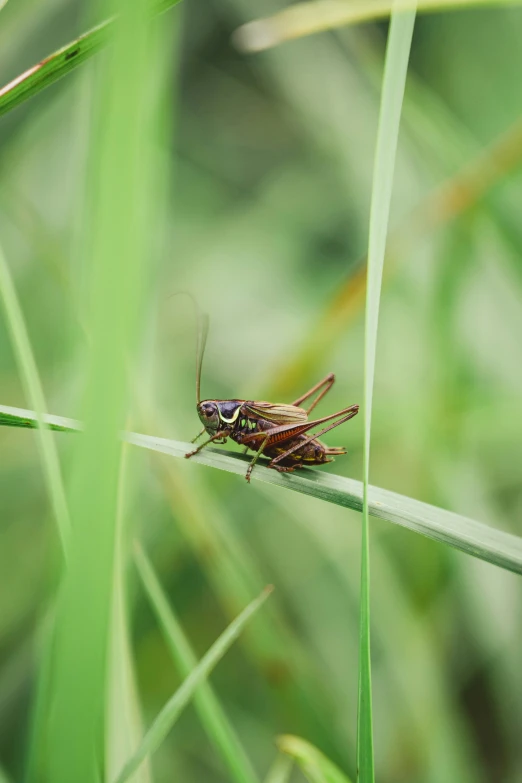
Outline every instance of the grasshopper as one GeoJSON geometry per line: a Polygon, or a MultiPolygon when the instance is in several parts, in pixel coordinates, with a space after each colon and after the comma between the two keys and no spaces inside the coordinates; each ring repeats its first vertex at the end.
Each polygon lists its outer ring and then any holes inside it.
{"type": "Polygon", "coordinates": [[[314,465],[320,465],[333,461],[333,456],[346,454],[344,447],[327,447],[318,438],[356,415],[360,407],[356,404],[323,418],[309,420],[308,416],[333,385],[335,377],[332,372],[291,404],[271,403],[266,401],[201,399],[200,388],[203,357],[208,331],[208,322],[206,318],[199,330],[196,373],[196,394],[197,412],[204,429],[192,440],[193,444],[206,432],[210,437],[197,448],[184,456],[190,458],[211,443],[225,443],[229,437],[237,443],[256,453],[248,466],[245,477],[249,483],[253,468],[261,455],[270,459],[267,467],[283,472],[292,472],[296,469],[314,465]],[[332,422],[315,433],[307,436],[310,430],[327,422],[332,422]],[[305,408],[300,406],[311,398],[311,403],[305,408]]]}

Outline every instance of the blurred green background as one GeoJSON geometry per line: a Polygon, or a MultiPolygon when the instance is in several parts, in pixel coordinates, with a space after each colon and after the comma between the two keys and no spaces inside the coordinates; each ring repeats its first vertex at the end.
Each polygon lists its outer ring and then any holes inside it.
{"type": "MultiPolygon", "coordinates": [[[[186,441],[200,430],[194,403],[195,323],[191,303],[170,294],[189,289],[210,316],[211,330],[203,372],[203,396],[291,401],[331,370],[338,381],[318,411],[325,415],[362,399],[363,307],[361,273],[367,243],[369,203],[386,25],[376,24],[321,34],[254,56],[241,55],[230,42],[233,30],[262,11],[247,0],[194,1],[161,17],[156,32],[167,41],[170,100],[155,149],[162,173],[148,248],[151,285],[134,382],[133,428],[186,441]]],[[[380,321],[372,441],[371,483],[465,514],[522,536],[522,361],[522,223],[521,10],[503,8],[418,17],[404,108],[380,321]]],[[[129,527],[143,542],[199,656],[232,618],[269,581],[277,592],[211,677],[218,694],[261,776],[275,756],[274,737],[281,733],[301,734],[354,776],[357,681],[360,516],[354,512],[179,460],[130,451],[129,527]]],[[[372,632],[376,764],[379,783],[522,783],[521,590],[516,576],[380,521],[372,520],[372,632]]],[[[0,125],[0,234],[24,311],[51,414],[78,416],[83,376],[83,282],[80,220],[85,190],[92,67],[88,64],[3,118],[0,125]]],[[[15,780],[22,778],[40,648],[40,629],[56,587],[59,549],[33,432],[0,431],[0,762],[15,780]]],[[[2,10],[1,81],[6,82],[84,30],[86,7],[74,2],[17,0],[2,10]]],[[[147,724],[180,682],[155,619],[135,584],[132,617],[139,691],[147,724]]],[[[229,779],[190,708],[154,758],[155,780],[220,783],[229,779]]],[[[327,436],[328,444],[348,446],[348,455],[326,470],[360,479],[362,463],[362,416],[327,436]]],[[[5,325],[0,323],[0,403],[27,408],[5,325]]],[[[66,475],[72,436],[56,437],[66,475]]]]}

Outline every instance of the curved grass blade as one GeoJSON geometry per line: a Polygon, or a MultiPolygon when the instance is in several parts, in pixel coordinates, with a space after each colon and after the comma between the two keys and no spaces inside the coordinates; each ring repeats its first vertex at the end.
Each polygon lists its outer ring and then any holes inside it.
{"type": "Polygon", "coordinates": [[[207,678],[215,666],[238,637],[248,621],[261,607],[271,593],[273,589],[270,585],[262,592],[260,596],[250,603],[214,643],[160,712],[145,736],[140,746],[134,755],[127,763],[114,783],[125,783],[138,768],[146,757],[157,749],[169,732],[183,710],[194,696],[197,689],[207,678]]]}
{"type": "Polygon", "coordinates": [[[357,775],[361,783],[374,783],[370,633],[370,595],[369,524],[369,478],[371,425],[379,311],[383,269],[401,112],[416,11],[402,13],[393,12],[386,54],[374,169],[369,236],[366,307],[365,315],[364,428],[363,468],[363,501],[361,573],[358,720],[357,745],[357,775]]]}
{"type": "Polygon", "coordinates": [[[332,762],[314,746],[300,737],[289,735],[284,735],[278,738],[277,744],[281,751],[293,758],[300,768],[307,779],[311,783],[350,783],[349,778],[332,762]]]}
{"type": "Polygon", "coordinates": [[[10,333],[22,383],[28,399],[36,411],[36,424],[39,428],[39,441],[45,478],[64,553],[67,555],[71,524],[58,455],[49,427],[43,424],[43,414],[46,408],[45,398],[22,311],[3,251],[0,246],[0,298],[4,307],[7,325],[10,333]]]}
{"type": "MultiPolygon", "coordinates": [[[[24,72],[0,89],[0,116],[4,114],[38,93],[75,69],[103,48],[110,40],[114,25],[114,21],[109,19],[90,30],[44,59],[24,72]]],[[[151,6],[151,14],[155,15],[161,13],[178,4],[181,0],[162,0],[151,6]]]]}
{"type": "MultiPolygon", "coordinates": [[[[229,769],[231,779],[239,783],[258,783],[258,778],[245,751],[209,683],[203,682],[194,695],[194,705],[207,734],[229,769]]],[[[183,676],[187,676],[197,667],[197,659],[167,599],[149,560],[140,545],[136,543],[134,555],[135,564],[146,592],[165,634],[167,642],[177,666],[183,676]]]]}
{"type": "Polygon", "coordinates": [[[432,12],[466,8],[475,6],[516,5],[520,4],[520,0],[417,0],[361,0],[312,0],[295,4],[271,16],[249,22],[241,26],[234,34],[234,40],[239,49],[249,52],[262,51],[290,40],[296,39],[326,30],[348,25],[383,19],[389,16],[393,12],[417,10],[425,12],[432,12]]]}
{"type": "MultiPolygon", "coordinates": [[[[383,489],[369,485],[368,502],[370,515],[393,523],[512,572],[522,574],[522,538],[453,512],[383,489]]],[[[363,489],[362,482],[318,470],[304,469],[298,474],[281,474],[258,463],[252,475],[252,479],[294,491],[358,511],[362,511],[363,489]]],[[[208,447],[189,461],[236,474],[243,478],[251,458],[222,449],[208,447]]],[[[194,448],[192,444],[127,431],[121,436],[131,444],[170,456],[184,459],[185,454],[194,448]]],[[[0,425],[34,428],[38,426],[36,414],[29,410],[0,406],[0,425]]],[[[82,424],[72,419],[47,414],[42,417],[48,425],[65,431],[82,432],[82,424]]]]}

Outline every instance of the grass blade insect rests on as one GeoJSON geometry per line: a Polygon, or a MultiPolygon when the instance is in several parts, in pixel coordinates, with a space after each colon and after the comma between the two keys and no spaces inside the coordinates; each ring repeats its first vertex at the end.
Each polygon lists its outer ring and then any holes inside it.
{"type": "MultiPolygon", "coordinates": [[[[415,499],[374,486],[369,486],[369,510],[370,514],[457,549],[469,555],[517,574],[522,574],[522,538],[479,521],[415,499]]],[[[343,507],[361,511],[363,493],[362,482],[336,475],[310,471],[305,474],[283,477],[261,465],[256,476],[260,481],[319,498],[343,507]]],[[[136,446],[178,458],[184,458],[188,446],[186,442],[171,440],[134,432],[122,432],[122,439],[136,446]]],[[[244,456],[210,448],[196,456],[195,460],[200,464],[241,475],[244,469],[244,456]]],[[[34,429],[38,429],[38,415],[33,411],[0,405],[0,426],[7,426],[34,429]]],[[[83,432],[82,422],[44,413],[42,418],[50,429],[67,432],[83,432]]]]}

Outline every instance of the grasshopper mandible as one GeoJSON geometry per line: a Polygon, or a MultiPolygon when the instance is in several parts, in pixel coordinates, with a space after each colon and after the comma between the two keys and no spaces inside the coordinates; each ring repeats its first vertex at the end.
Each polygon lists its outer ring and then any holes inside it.
{"type": "Polygon", "coordinates": [[[245,477],[248,483],[255,464],[262,454],[270,459],[267,467],[283,472],[292,472],[297,468],[323,464],[333,461],[332,457],[347,453],[343,447],[329,447],[319,441],[319,437],[355,416],[360,407],[356,404],[328,416],[310,421],[308,415],[331,388],[336,378],[332,372],[291,404],[276,404],[264,401],[201,399],[200,391],[202,363],[208,331],[208,321],[205,317],[199,330],[196,375],[196,393],[197,411],[203,427],[192,443],[206,432],[210,437],[196,449],[184,456],[189,458],[211,443],[225,443],[228,437],[256,453],[248,466],[245,477]],[[307,436],[309,430],[327,422],[332,422],[316,433],[307,436]],[[299,407],[306,401],[313,398],[307,408],[299,407]]]}

